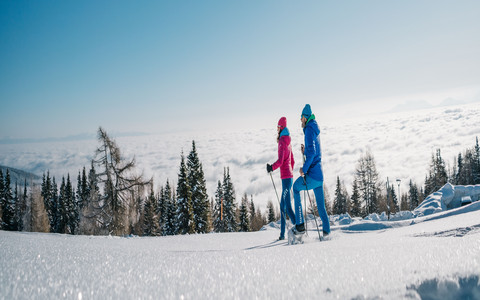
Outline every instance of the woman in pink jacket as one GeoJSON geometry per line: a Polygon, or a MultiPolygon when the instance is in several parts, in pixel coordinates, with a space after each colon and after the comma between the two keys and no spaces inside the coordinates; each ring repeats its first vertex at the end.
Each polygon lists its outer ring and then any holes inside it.
{"type": "Polygon", "coordinates": [[[277,126],[278,134],[277,143],[278,141],[278,160],[273,165],[267,164],[267,172],[269,173],[278,168],[280,168],[280,172],[282,181],[282,193],[280,207],[282,216],[281,219],[281,231],[279,239],[283,240],[285,237],[286,213],[290,218],[292,224],[296,224],[295,217],[291,204],[291,195],[290,191],[292,187],[293,179],[293,173],[294,161],[291,144],[291,139],[287,125],[287,121],[285,117],[282,117],[279,121],[277,126]]]}

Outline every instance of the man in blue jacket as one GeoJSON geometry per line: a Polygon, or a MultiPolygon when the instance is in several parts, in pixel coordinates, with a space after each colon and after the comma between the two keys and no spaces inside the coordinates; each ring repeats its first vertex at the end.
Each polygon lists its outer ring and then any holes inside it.
{"type": "Polygon", "coordinates": [[[309,104],[304,107],[301,117],[302,125],[305,137],[305,143],[302,147],[302,152],[305,156],[305,161],[302,168],[300,168],[300,176],[294,183],[293,188],[295,204],[295,208],[301,210],[294,213],[298,217],[294,232],[296,234],[304,233],[305,229],[301,206],[300,191],[313,189],[316,199],[318,211],[320,217],[322,221],[323,235],[326,236],[330,233],[330,226],[328,217],[325,206],[323,186],[324,177],[321,163],[320,130],[314,115],[309,104]]]}

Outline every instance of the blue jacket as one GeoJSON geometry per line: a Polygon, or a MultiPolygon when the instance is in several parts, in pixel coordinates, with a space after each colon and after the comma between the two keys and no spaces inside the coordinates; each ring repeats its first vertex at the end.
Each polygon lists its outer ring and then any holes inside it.
{"type": "Polygon", "coordinates": [[[319,138],[320,131],[319,126],[314,118],[313,114],[307,123],[304,129],[303,129],[305,137],[305,149],[304,153],[306,157],[305,162],[303,166],[303,172],[307,175],[318,181],[324,181],[323,171],[321,164],[321,153],[320,136],[319,138]]]}

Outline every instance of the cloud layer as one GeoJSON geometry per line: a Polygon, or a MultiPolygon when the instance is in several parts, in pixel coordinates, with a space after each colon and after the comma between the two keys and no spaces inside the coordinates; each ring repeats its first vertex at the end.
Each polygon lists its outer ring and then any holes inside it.
{"type": "MultiPolygon", "coordinates": [[[[323,165],[325,176],[325,183],[332,197],[335,189],[336,176],[340,176],[350,191],[354,171],[359,157],[366,149],[370,149],[374,156],[381,179],[385,181],[388,175],[390,180],[401,179],[403,192],[410,179],[423,184],[432,153],[439,147],[442,151],[442,155],[448,164],[452,164],[455,156],[460,152],[474,145],[476,136],[480,135],[480,103],[460,106],[384,115],[380,115],[374,118],[324,123],[320,118],[323,165]]],[[[129,159],[135,156],[139,170],[143,170],[147,177],[153,176],[157,186],[164,185],[167,179],[176,184],[181,151],[187,156],[191,148],[191,141],[195,140],[199,156],[202,162],[207,182],[207,188],[210,198],[214,195],[218,180],[223,179],[223,168],[228,166],[236,189],[238,202],[244,193],[252,194],[256,203],[264,209],[268,200],[277,203],[270,177],[266,173],[265,164],[274,162],[277,157],[276,124],[272,124],[272,128],[224,133],[206,132],[202,134],[169,134],[142,136],[120,137],[116,139],[124,156],[129,159]]],[[[68,173],[74,178],[84,165],[88,168],[97,144],[96,140],[83,140],[66,142],[10,144],[0,145],[0,164],[40,174],[48,170],[59,179],[68,173]]],[[[296,163],[294,173],[296,178],[301,165],[300,146],[303,141],[303,134],[299,124],[289,122],[296,163]]],[[[278,190],[281,186],[279,174],[276,170],[274,177],[278,190]]]]}

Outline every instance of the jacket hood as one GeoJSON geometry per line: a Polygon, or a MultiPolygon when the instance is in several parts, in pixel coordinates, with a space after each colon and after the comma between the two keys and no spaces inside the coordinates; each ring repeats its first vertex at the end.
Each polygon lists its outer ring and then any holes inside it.
{"type": "Polygon", "coordinates": [[[310,119],[306,125],[304,129],[304,133],[306,129],[309,128],[314,131],[314,133],[318,135],[320,133],[320,129],[316,120],[314,119],[310,119]]]}
{"type": "Polygon", "coordinates": [[[289,131],[287,127],[286,127],[281,131],[280,136],[280,137],[285,136],[290,136],[290,135],[289,131]]]}

